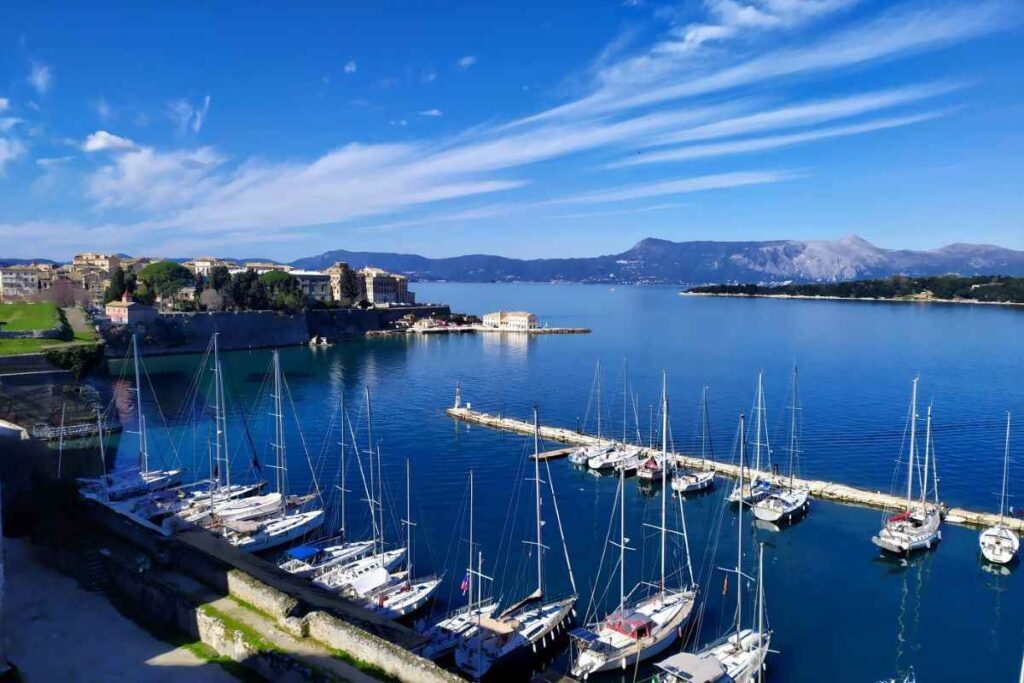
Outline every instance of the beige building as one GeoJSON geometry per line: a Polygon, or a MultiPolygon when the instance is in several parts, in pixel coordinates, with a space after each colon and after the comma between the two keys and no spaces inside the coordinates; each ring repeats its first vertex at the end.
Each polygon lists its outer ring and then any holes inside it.
{"type": "Polygon", "coordinates": [[[229,271],[238,268],[238,264],[233,261],[229,261],[213,257],[196,257],[191,260],[184,262],[182,265],[201,277],[208,278],[215,267],[226,267],[229,271]]]}
{"type": "Polygon", "coordinates": [[[75,269],[88,268],[98,268],[106,271],[111,272],[121,265],[120,259],[117,255],[87,252],[75,255],[72,264],[75,269]]]}
{"type": "Polygon", "coordinates": [[[89,304],[93,306],[102,306],[106,290],[110,284],[110,276],[109,271],[96,267],[81,267],[75,266],[67,275],[68,279],[77,287],[83,289],[89,304]]]}
{"type": "Polygon", "coordinates": [[[522,331],[538,328],[538,320],[536,315],[532,313],[523,311],[500,311],[485,314],[483,317],[483,323],[485,327],[522,331]]]}
{"type": "Polygon", "coordinates": [[[376,305],[385,304],[411,304],[415,303],[414,293],[408,290],[408,280],[405,276],[389,273],[380,268],[366,267],[359,271],[360,279],[360,299],[376,305]]]}
{"type": "Polygon", "coordinates": [[[340,301],[344,298],[342,294],[342,288],[343,282],[349,273],[353,272],[348,263],[342,262],[336,262],[324,271],[329,277],[330,281],[331,299],[335,301],[340,301]]]}
{"type": "Polygon", "coordinates": [[[35,298],[39,292],[39,270],[33,265],[14,265],[0,268],[0,301],[5,302],[22,301],[35,298]]]}
{"type": "Polygon", "coordinates": [[[276,271],[291,272],[292,268],[287,265],[269,262],[257,262],[244,262],[241,267],[236,269],[241,271],[252,270],[261,275],[267,272],[276,271]]]}

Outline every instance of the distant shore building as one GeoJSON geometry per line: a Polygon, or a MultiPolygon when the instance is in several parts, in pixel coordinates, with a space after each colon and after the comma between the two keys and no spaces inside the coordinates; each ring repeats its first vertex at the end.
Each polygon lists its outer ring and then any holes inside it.
{"type": "Polygon", "coordinates": [[[496,312],[488,313],[483,316],[483,326],[492,328],[522,331],[529,330],[538,328],[538,319],[536,315],[532,313],[523,311],[500,311],[496,312]]]}
{"type": "Polygon", "coordinates": [[[0,268],[0,302],[8,302],[23,301],[35,298],[39,292],[39,271],[34,265],[14,265],[0,268]]]}
{"type": "Polygon", "coordinates": [[[204,278],[209,278],[214,268],[219,267],[226,267],[229,271],[238,268],[237,263],[214,257],[194,257],[192,260],[184,262],[183,266],[189,269],[195,274],[204,278]]]}
{"type": "Polygon", "coordinates": [[[244,263],[237,269],[242,271],[251,270],[260,275],[273,271],[292,272],[292,267],[287,265],[270,262],[260,262],[254,261],[244,263]]]}
{"type": "Polygon", "coordinates": [[[105,306],[105,315],[112,325],[134,325],[138,323],[144,323],[154,319],[159,315],[156,309],[138,302],[132,301],[129,293],[125,292],[121,300],[108,302],[105,306]]]}
{"type": "Polygon", "coordinates": [[[324,271],[330,278],[330,287],[332,300],[337,301],[341,301],[347,297],[343,297],[343,286],[345,279],[351,276],[353,270],[348,263],[339,261],[335,263],[324,271]]]}
{"type": "Polygon", "coordinates": [[[360,298],[375,305],[388,304],[415,304],[415,294],[408,289],[408,278],[402,275],[393,274],[376,267],[367,267],[359,270],[360,290],[360,298]]]}

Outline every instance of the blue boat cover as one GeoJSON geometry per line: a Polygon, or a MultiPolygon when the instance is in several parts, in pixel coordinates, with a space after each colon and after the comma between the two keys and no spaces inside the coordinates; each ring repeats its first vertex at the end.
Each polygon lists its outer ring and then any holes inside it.
{"type": "Polygon", "coordinates": [[[313,557],[319,553],[320,549],[312,545],[305,545],[303,546],[299,546],[288,550],[287,553],[290,557],[300,560],[306,560],[313,557]]]}
{"type": "Polygon", "coordinates": [[[570,631],[570,636],[588,643],[595,641],[599,638],[599,635],[590,630],[585,628],[577,628],[570,631]]]}

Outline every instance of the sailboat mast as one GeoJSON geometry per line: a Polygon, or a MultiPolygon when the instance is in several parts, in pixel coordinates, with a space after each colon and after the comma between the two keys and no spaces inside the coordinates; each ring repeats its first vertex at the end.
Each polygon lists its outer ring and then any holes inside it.
{"type": "Polygon", "coordinates": [[[740,645],[740,635],[742,624],[742,576],[743,514],[744,501],[743,488],[744,483],[743,478],[746,445],[745,438],[745,418],[741,413],[739,424],[739,480],[738,484],[740,493],[738,500],[738,519],[737,523],[738,531],[737,560],[736,566],[737,584],[736,645],[740,645]]]}
{"type": "MultiPolygon", "coordinates": [[[[759,545],[758,580],[758,647],[762,647],[764,636],[764,603],[763,570],[764,545],[762,541],[759,545]]],[[[762,681],[764,666],[764,660],[763,656],[758,656],[758,683],[762,681]]]]}
{"type": "Polygon", "coordinates": [[[666,374],[663,370],[662,383],[661,410],[662,414],[662,458],[661,507],[660,552],[660,590],[664,596],[666,584],[666,562],[665,558],[666,552],[666,500],[668,456],[667,445],[668,418],[667,383],[666,374]]]}
{"type": "Polygon", "coordinates": [[[142,475],[145,476],[148,472],[148,445],[146,436],[145,421],[142,406],[142,396],[140,364],[138,345],[137,342],[137,335],[133,333],[132,340],[136,396],[136,406],[139,424],[140,454],[142,475]]]}
{"type": "Polygon", "coordinates": [[[1011,421],[1011,414],[1007,410],[1006,430],[1005,437],[1004,454],[1003,473],[1001,494],[1000,501],[1000,520],[999,525],[1003,526],[1004,522],[1005,508],[1007,493],[1007,485],[1008,469],[1011,421]]]}
{"type": "Polygon", "coordinates": [[[912,394],[910,418],[910,440],[908,462],[907,501],[907,510],[911,511],[913,475],[916,456],[916,432],[918,379],[916,376],[912,381],[912,394]]]}
{"type": "Polygon", "coordinates": [[[104,498],[109,502],[108,478],[106,466],[106,459],[104,437],[102,416],[99,404],[96,407],[98,436],[99,444],[99,449],[101,460],[101,480],[103,484],[104,498]]]}
{"type": "Polygon", "coordinates": [[[534,471],[536,520],[536,539],[537,551],[536,555],[537,569],[537,595],[543,595],[543,548],[541,502],[540,477],[539,463],[540,459],[538,410],[535,405],[533,412],[534,432],[534,471]]]}
{"type": "Polygon", "coordinates": [[[602,435],[601,411],[601,367],[600,360],[598,360],[596,370],[596,388],[597,410],[597,435],[599,442],[602,435]]]}
{"type": "Polygon", "coordinates": [[[340,474],[340,536],[343,541],[346,536],[346,484],[345,451],[346,445],[345,438],[346,426],[345,395],[344,388],[342,388],[340,403],[341,438],[340,445],[340,462],[339,466],[340,474]]]}
{"type": "Polygon", "coordinates": [[[620,592],[619,613],[621,617],[624,609],[625,583],[625,569],[624,565],[626,540],[625,535],[625,511],[624,488],[624,476],[625,468],[620,468],[619,496],[620,500],[620,539],[619,548],[620,552],[619,565],[619,576],[620,592]]]}
{"type": "MultiPolygon", "coordinates": [[[[371,525],[373,533],[373,553],[377,555],[378,545],[378,531],[376,519],[376,504],[374,500],[375,486],[375,474],[373,462],[372,419],[370,396],[368,386],[364,386],[367,422],[367,436],[368,448],[367,452],[370,478],[368,495],[371,514],[371,525]]],[[[472,557],[470,563],[472,567],[472,557]]]]}
{"type": "Polygon", "coordinates": [[[797,438],[797,421],[798,399],[798,369],[794,363],[793,372],[793,381],[791,415],[791,425],[789,463],[789,487],[792,491],[793,486],[795,459],[798,445],[797,438]]]}
{"type": "Polygon", "coordinates": [[[406,462],[406,475],[407,480],[406,493],[406,517],[405,521],[406,529],[406,553],[407,583],[411,581],[413,562],[412,554],[411,533],[412,524],[411,515],[411,466],[410,461],[407,457],[406,462]]]}
{"type": "Polygon", "coordinates": [[[930,403],[927,410],[926,425],[925,450],[923,468],[923,475],[921,495],[921,499],[922,507],[926,503],[929,483],[931,447],[932,421],[932,407],[930,403]]]}
{"type": "Polygon", "coordinates": [[[702,389],[701,426],[701,448],[702,470],[706,467],[707,444],[709,419],[708,421],[707,396],[708,386],[704,385],[702,389]]]}
{"type": "Polygon", "coordinates": [[[471,469],[469,475],[469,546],[467,575],[468,603],[468,607],[471,614],[474,602],[474,595],[473,591],[475,580],[474,581],[473,564],[474,554],[473,537],[474,475],[471,469]]]}
{"type": "Polygon", "coordinates": [[[756,418],[755,456],[754,471],[759,472],[761,468],[761,446],[763,399],[763,372],[759,372],[758,379],[756,402],[757,417],[756,418]]]}
{"type": "Polygon", "coordinates": [[[287,514],[287,475],[285,451],[283,420],[282,387],[279,353],[276,348],[273,353],[274,387],[275,447],[277,461],[278,483],[277,481],[278,491],[281,496],[281,508],[283,513],[287,514]]]}

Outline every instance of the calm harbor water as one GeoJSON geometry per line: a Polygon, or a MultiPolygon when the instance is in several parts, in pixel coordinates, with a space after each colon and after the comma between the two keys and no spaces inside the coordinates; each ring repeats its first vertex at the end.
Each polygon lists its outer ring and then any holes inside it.
{"type": "MultiPolygon", "coordinates": [[[[338,431],[329,432],[344,392],[357,438],[365,439],[362,387],[369,386],[388,491],[387,534],[396,538],[404,511],[404,459],[411,459],[417,573],[446,572],[437,609],[465,601],[458,588],[467,564],[465,508],[468,471],[476,475],[476,535],[496,593],[511,599],[530,589],[530,547],[522,544],[533,510],[524,456],[533,449],[527,438],[454,423],[443,414],[460,381],[464,400],[483,410],[525,417],[536,403],[543,423],[593,428],[592,386],[596,361],[602,362],[604,429],[621,436],[624,367],[638,406],[639,430],[645,440],[663,369],[667,372],[675,446],[691,447],[696,431],[701,387],[707,384],[716,457],[730,459],[739,412],[750,412],[758,371],[764,373],[774,461],[785,467],[789,380],[793,362],[800,364],[803,436],[801,474],[884,491],[891,490],[904,436],[911,378],[920,374],[922,405],[933,405],[941,498],[949,504],[996,510],[1006,409],[1024,423],[1024,310],[986,306],[883,304],[680,297],[672,288],[565,285],[417,284],[418,299],[449,302],[454,310],[480,313],[504,308],[533,310],[550,326],[590,326],[593,334],[564,336],[452,335],[354,341],[325,349],[289,348],[280,352],[298,422],[323,490],[333,489],[338,470],[338,431]]],[[[1019,569],[1001,577],[988,572],[978,562],[976,531],[946,525],[940,549],[904,565],[882,560],[869,539],[881,524],[881,512],[816,502],[807,520],[782,531],[755,529],[752,538],[765,544],[767,612],[774,635],[769,680],[799,683],[814,681],[875,681],[914,668],[920,681],[1015,680],[1024,647],[1024,586],[1019,569]]],[[[557,460],[549,464],[584,613],[593,593],[600,612],[617,600],[617,582],[608,591],[609,561],[597,577],[616,493],[616,478],[591,476],[557,460]]],[[[727,628],[733,617],[736,585],[715,568],[735,563],[736,514],[722,509],[720,497],[731,485],[721,480],[715,493],[685,502],[692,559],[706,602],[697,641],[706,642],[727,628]]],[[[270,351],[223,353],[232,399],[248,413],[249,436],[236,413],[231,433],[237,477],[245,479],[250,440],[265,464],[271,462],[266,404],[254,408],[270,359],[270,351]]],[[[627,585],[656,578],[657,539],[646,526],[660,514],[660,499],[631,480],[626,481],[627,533],[636,549],[626,558],[627,585]]],[[[165,413],[178,414],[200,360],[197,355],[147,359],[148,371],[165,413]]],[[[206,426],[155,433],[155,450],[169,458],[172,439],[190,472],[206,472],[206,426]]],[[[312,478],[294,420],[287,425],[291,491],[306,493],[312,478]]],[[[545,534],[551,594],[570,589],[550,506],[545,534]]],[[[1024,489],[1024,429],[1015,426],[1010,493],[1024,489]]],[[[349,495],[348,528],[357,535],[369,527],[363,494],[349,495]]],[[[125,434],[117,458],[131,461],[135,446],[125,434]]],[[[680,567],[682,551],[674,546],[670,566],[680,567]]],[[[350,461],[349,489],[360,474],[350,461]]],[[[629,436],[638,432],[629,407],[629,436]]]]}

